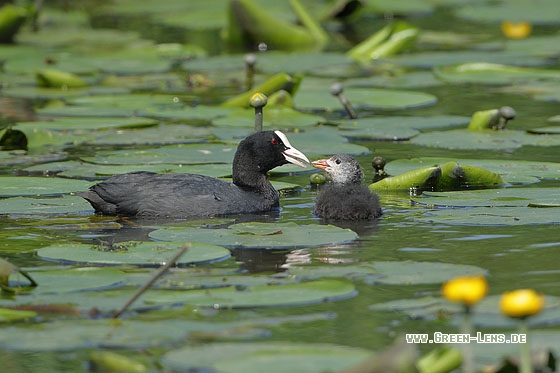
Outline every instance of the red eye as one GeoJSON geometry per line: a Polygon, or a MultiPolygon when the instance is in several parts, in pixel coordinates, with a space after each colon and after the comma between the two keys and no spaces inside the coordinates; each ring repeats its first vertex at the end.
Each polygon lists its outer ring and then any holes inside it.
{"type": "Polygon", "coordinates": [[[277,138],[272,138],[271,143],[271,144],[276,145],[278,143],[276,139],[277,138]]]}

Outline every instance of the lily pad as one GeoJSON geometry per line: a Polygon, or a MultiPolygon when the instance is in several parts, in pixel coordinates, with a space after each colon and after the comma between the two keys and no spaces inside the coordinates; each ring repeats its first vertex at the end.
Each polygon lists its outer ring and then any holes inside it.
{"type": "Polygon", "coordinates": [[[440,79],[447,82],[458,83],[500,84],[510,84],[518,82],[526,82],[532,80],[560,80],[560,70],[546,69],[541,69],[526,67],[521,67],[490,63],[464,63],[459,65],[438,67],[434,69],[434,74],[440,79]]]}
{"type": "MultiPolygon", "coordinates": [[[[310,114],[302,113],[289,108],[273,107],[264,109],[264,119],[263,128],[277,128],[281,129],[288,128],[300,128],[314,126],[326,120],[319,116],[310,114]]],[[[244,110],[237,110],[229,115],[224,117],[213,119],[212,124],[218,126],[246,127],[253,128],[255,115],[253,109],[248,109],[244,110]]]]}
{"type": "Polygon", "coordinates": [[[46,129],[62,131],[71,130],[94,130],[112,128],[140,128],[153,126],[159,124],[156,120],[145,118],[135,117],[124,118],[120,117],[114,118],[89,118],[79,117],[75,118],[71,117],[61,117],[48,121],[26,122],[19,122],[16,127],[22,129],[26,127],[33,129],[46,129]]]}
{"type": "Polygon", "coordinates": [[[560,23],[560,11],[555,0],[541,0],[538,7],[533,3],[522,0],[510,0],[507,7],[499,6],[499,4],[489,3],[470,4],[455,11],[456,16],[468,21],[498,23],[504,21],[525,21],[537,25],[556,25],[560,23]]]}
{"type": "Polygon", "coordinates": [[[491,130],[475,132],[464,129],[446,131],[436,131],[427,133],[423,133],[415,137],[410,140],[413,144],[440,148],[453,149],[488,150],[511,150],[519,148],[525,145],[550,146],[555,146],[560,145],[560,136],[546,136],[542,137],[528,134],[523,131],[511,130],[495,131],[491,130]]]}
{"type": "Polygon", "coordinates": [[[414,170],[420,167],[425,167],[431,165],[442,164],[455,161],[460,164],[479,167],[499,174],[505,182],[514,184],[525,183],[534,183],[541,179],[558,179],[560,172],[560,164],[551,162],[542,162],[518,160],[470,159],[445,158],[431,157],[421,157],[423,158],[400,159],[387,163],[384,170],[391,175],[397,175],[414,170]]]}
{"type": "Polygon", "coordinates": [[[254,222],[256,223],[243,223],[231,225],[225,229],[203,229],[174,227],[160,229],[150,232],[149,236],[154,239],[168,241],[192,241],[209,243],[229,248],[249,248],[290,249],[331,245],[349,242],[359,238],[356,233],[348,229],[344,229],[329,225],[299,225],[295,223],[277,223],[271,224],[254,222]]]}
{"type": "Polygon", "coordinates": [[[472,208],[446,209],[441,209],[433,210],[419,218],[414,219],[419,222],[455,225],[476,226],[508,226],[525,225],[548,224],[560,224],[560,215],[557,207],[553,208],[512,207],[474,207],[472,208]]]}
{"type": "Polygon", "coordinates": [[[222,343],[218,344],[210,344],[193,347],[191,346],[174,350],[165,354],[163,358],[163,365],[171,370],[184,371],[204,368],[232,373],[241,372],[259,372],[266,371],[272,373],[282,372],[305,373],[318,373],[331,370],[336,371],[345,369],[357,364],[371,356],[371,352],[363,349],[328,344],[268,343],[247,343],[241,344],[222,343]]]}
{"type": "MultiPolygon", "coordinates": [[[[422,107],[432,105],[437,102],[436,96],[426,93],[414,91],[396,90],[369,88],[348,87],[344,89],[344,94],[354,107],[358,108],[381,109],[387,110],[392,109],[404,109],[422,107]]],[[[304,79],[294,99],[295,106],[299,109],[308,110],[314,110],[339,111],[343,110],[343,106],[338,99],[330,94],[330,86],[333,82],[328,82],[327,80],[309,79],[304,79]]]]}
{"type": "MultiPolygon", "coordinates": [[[[427,296],[416,298],[395,300],[383,303],[374,304],[368,307],[370,310],[390,312],[398,312],[403,313],[414,319],[437,320],[442,313],[452,315],[454,324],[459,325],[463,316],[463,308],[460,304],[448,302],[445,298],[427,296]]],[[[500,311],[499,303],[501,295],[490,295],[474,306],[474,311],[472,317],[473,324],[481,328],[513,328],[517,326],[518,322],[504,315],[500,311]]],[[[530,326],[535,327],[542,325],[558,324],[560,309],[560,302],[558,297],[545,296],[545,305],[543,311],[527,320],[530,326]]]]}
{"type": "Polygon", "coordinates": [[[154,291],[144,298],[144,302],[148,304],[186,304],[199,307],[207,307],[228,309],[236,308],[270,307],[307,305],[349,298],[357,294],[355,288],[351,282],[332,279],[317,280],[293,284],[256,286],[239,289],[233,287],[184,291],[164,290],[154,291]]]}
{"type": "Polygon", "coordinates": [[[4,176],[0,178],[0,197],[25,196],[52,195],[57,195],[64,194],[80,190],[84,190],[91,186],[91,183],[86,181],[57,178],[29,177],[23,177],[4,176]]]}
{"type": "Polygon", "coordinates": [[[376,262],[366,263],[359,265],[336,265],[314,266],[290,266],[288,273],[302,279],[309,279],[329,277],[345,277],[354,280],[360,280],[370,284],[405,285],[432,284],[442,283],[450,279],[459,275],[468,275],[483,274],[485,270],[477,266],[443,263],[429,262],[393,261],[374,261],[376,262]]]}
{"type": "Polygon", "coordinates": [[[454,116],[441,116],[427,117],[405,116],[393,116],[389,117],[373,117],[351,120],[351,119],[339,121],[339,129],[343,130],[341,133],[350,138],[364,138],[376,140],[407,140],[419,134],[419,130],[426,129],[445,128],[463,126],[467,125],[470,121],[470,117],[454,116]]]}
{"type": "MultiPolygon", "coordinates": [[[[308,157],[317,155],[321,156],[342,153],[354,155],[360,155],[369,154],[370,150],[367,147],[351,143],[348,140],[337,128],[330,126],[319,126],[306,129],[287,134],[292,145],[305,153],[308,157]]],[[[252,129],[246,129],[234,127],[219,127],[214,130],[214,135],[222,141],[226,142],[237,143],[246,136],[252,133],[252,129]]],[[[271,170],[272,174],[282,170],[289,170],[292,172],[301,173],[303,169],[294,165],[290,164],[271,170]]]]}
{"type": "Polygon", "coordinates": [[[405,67],[423,69],[431,69],[438,66],[444,66],[471,62],[473,63],[482,62],[502,64],[509,64],[517,66],[543,66],[548,63],[545,57],[527,55],[526,53],[514,51],[493,51],[491,54],[486,51],[462,51],[455,50],[451,51],[430,51],[389,57],[379,62],[390,62],[405,67]]]}
{"type": "Polygon", "coordinates": [[[86,211],[91,211],[92,209],[88,202],[82,198],[77,196],[63,196],[55,198],[15,197],[11,198],[0,199],[0,214],[22,214],[26,215],[45,214],[65,214],[78,213],[86,211]]]}
{"type": "Polygon", "coordinates": [[[23,310],[14,310],[10,309],[0,308],[0,323],[9,322],[20,321],[24,321],[36,317],[37,313],[33,311],[23,310]]]}
{"type": "Polygon", "coordinates": [[[306,73],[306,76],[325,76],[326,71],[330,71],[332,77],[335,71],[339,71],[338,76],[348,76],[347,72],[355,68],[354,61],[343,54],[339,53],[292,53],[268,52],[261,55],[257,55],[257,66],[259,70],[269,74],[274,73],[284,72],[289,74],[306,73]]]}
{"type": "Polygon", "coordinates": [[[419,197],[412,197],[413,201],[419,204],[436,207],[560,207],[560,193],[557,188],[507,188],[503,189],[481,190],[447,192],[425,192],[419,197]]]}
{"type": "MultiPolygon", "coordinates": [[[[133,265],[147,267],[158,267],[164,264],[180,249],[185,246],[185,242],[160,242],[162,243],[129,241],[115,244],[109,246],[97,245],[76,244],[48,246],[37,250],[37,255],[46,260],[56,261],[68,264],[99,265],[108,265],[112,266],[125,265],[133,265]]],[[[230,252],[222,247],[200,243],[192,243],[187,252],[178,259],[176,263],[179,267],[196,264],[204,264],[224,260],[230,257],[230,252]]]]}
{"type": "Polygon", "coordinates": [[[135,145],[139,144],[148,145],[161,145],[180,144],[205,142],[205,138],[209,137],[211,132],[208,128],[177,124],[172,125],[162,125],[145,129],[127,130],[121,130],[117,132],[110,132],[87,142],[91,144],[108,145],[135,145]]]}
{"type": "Polygon", "coordinates": [[[417,72],[413,72],[398,74],[394,74],[378,75],[370,77],[365,77],[353,78],[345,80],[345,85],[348,87],[375,87],[401,89],[430,87],[439,86],[445,83],[437,79],[432,72],[419,71],[417,72]]]}
{"type": "MultiPolygon", "coordinates": [[[[139,171],[146,171],[160,173],[186,173],[199,174],[214,177],[227,177],[232,175],[232,168],[230,164],[211,164],[189,165],[165,164],[141,165],[143,164],[119,165],[78,164],[78,166],[64,170],[57,175],[72,178],[77,178],[98,179],[124,173],[139,171]]],[[[46,166],[47,169],[53,170],[53,166],[46,166]]],[[[33,169],[39,169],[42,167],[38,166],[33,169]]]]}
{"type": "Polygon", "coordinates": [[[84,267],[86,268],[77,268],[54,270],[37,270],[28,272],[39,285],[31,292],[32,296],[55,293],[60,294],[62,293],[95,291],[114,288],[122,286],[126,283],[126,274],[118,269],[108,268],[84,267]]]}
{"type": "Polygon", "coordinates": [[[173,145],[150,149],[134,150],[104,151],[98,151],[94,157],[82,157],[83,161],[92,163],[109,165],[142,164],[191,164],[214,163],[232,163],[237,146],[233,146],[214,144],[194,144],[192,145],[173,145]]]}

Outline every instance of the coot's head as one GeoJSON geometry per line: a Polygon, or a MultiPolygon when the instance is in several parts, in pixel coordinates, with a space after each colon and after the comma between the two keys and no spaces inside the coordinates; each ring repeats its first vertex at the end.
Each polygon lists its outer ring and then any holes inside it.
{"type": "Polygon", "coordinates": [[[355,184],[360,184],[363,176],[362,170],[359,164],[352,156],[344,154],[338,154],[326,159],[320,159],[312,162],[313,167],[321,169],[328,173],[334,183],[355,184]]]}
{"type": "Polygon", "coordinates": [[[264,173],[276,167],[289,163],[305,168],[310,162],[304,154],[292,146],[284,133],[280,131],[260,131],[249,136],[240,142],[235,155],[233,164],[234,170],[234,177],[235,179],[236,170],[253,171],[264,173]]]}

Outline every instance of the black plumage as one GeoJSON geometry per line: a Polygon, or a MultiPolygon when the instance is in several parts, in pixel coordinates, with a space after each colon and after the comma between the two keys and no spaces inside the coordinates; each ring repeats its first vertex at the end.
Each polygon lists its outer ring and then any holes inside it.
{"type": "Polygon", "coordinates": [[[292,163],[305,168],[309,162],[305,155],[291,145],[286,136],[281,131],[263,131],[251,135],[241,141],[234,156],[232,174],[234,183],[206,176],[193,174],[159,174],[148,172],[135,172],[117,175],[91,187],[88,191],[76,193],[90,202],[98,213],[109,215],[145,217],[194,218],[266,211],[279,207],[279,195],[268,179],[267,171],[287,163],[292,163]]]}
{"type": "Polygon", "coordinates": [[[316,199],[313,213],[317,216],[329,220],[353,220],[372,219],[382,215],[382,211],[379,201],[378,196],[371,191],[366,185],[362,185],[363,172],[359,164],[353,157],[343,154],[337,154],[328,159],[322,159],[312,162],[313,167],[322,169],[328,173],[332,181],[322,187],[316,199]]]}

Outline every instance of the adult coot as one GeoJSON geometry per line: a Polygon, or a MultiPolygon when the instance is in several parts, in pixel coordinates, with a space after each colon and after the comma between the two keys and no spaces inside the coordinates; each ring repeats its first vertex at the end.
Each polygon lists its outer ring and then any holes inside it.
{"type": "Polygon", "coordinates": [[[206,176],[194,174],[158,174],[150,172],[135,172],[117,175],[91,187],[88,191],[76,193],[90,202],[97,212],[102,214],[137,217],[158,217],[187,218],[267,211],[279,206],[279,195],[267,178],[267,171],[290,162],[304,168],[309,161],[305,155],[291,145],[285,134],[280,131],[263,131],[252,134],[240,142],[234,157],[232,173],[233,183],[206,176]]]}
{"type": "Polygon", "coordinates": [[[312,162],[313,167],[321,169],[327,172],[333,181],[324,185],[317,196],[313,212],[316,216],[330,220],[349,220],[372,219],[382,215],[382,210],[377,195],[370,191],[367,186],[361,184],[363,173],[359,164],[353,157],[343,154],[337,154],[328,159],[322,159],[312,162]]]}

